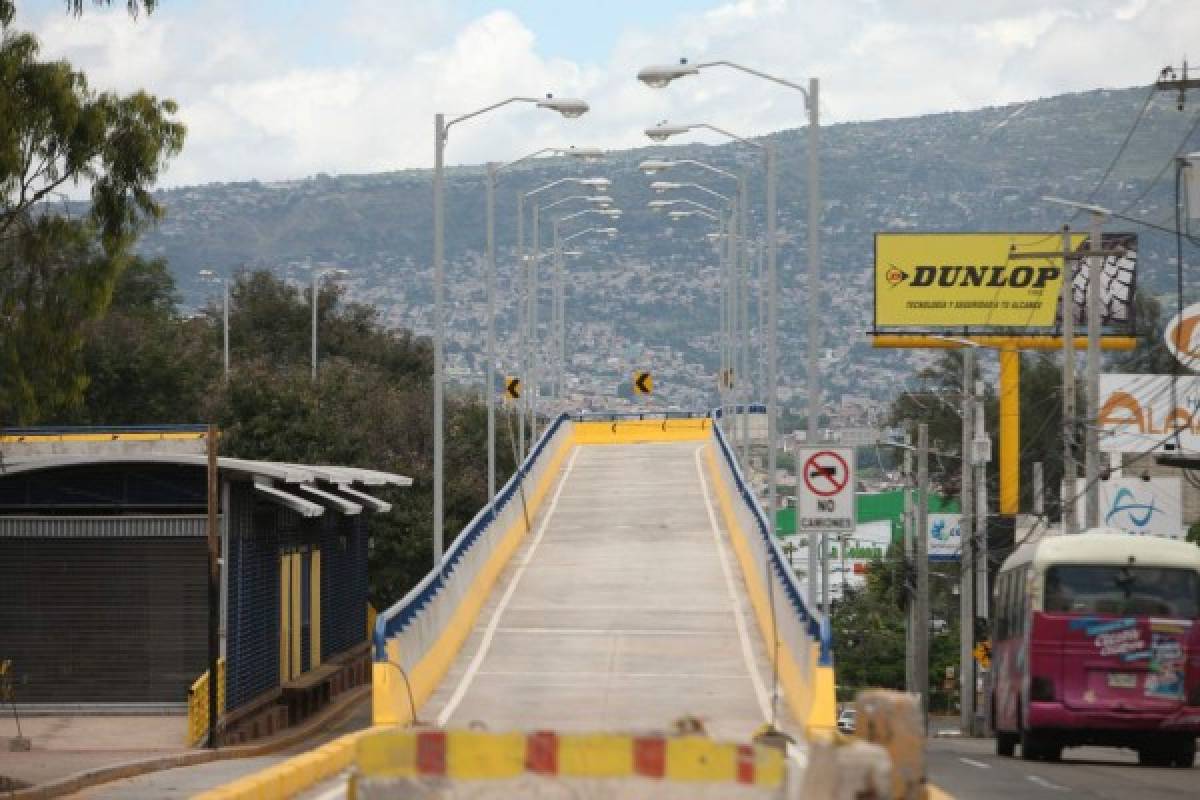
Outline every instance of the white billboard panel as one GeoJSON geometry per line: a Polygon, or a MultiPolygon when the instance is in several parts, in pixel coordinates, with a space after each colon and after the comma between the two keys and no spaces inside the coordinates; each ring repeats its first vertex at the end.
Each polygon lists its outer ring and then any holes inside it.
{"type": "MultiPolygon", "coordinates": [[[[1135,477],[1123,477],[1100,480],[1100,522],[1101,526],[1117,528],[1134,534],[1153,535],[1174,538],[1183,538],[1185,534],[1182,517],[1182,479],[1178,477],[1153,477],[1146,480],[1135,477]]],[[[1079,528],[1084,529],[1085,504],[1082,500],[1087,484],[1086,479],[1077,479],[1076,485],[1079,528]]]]}
{"type": "Polygon", "coordinates": [[[1172,375],[1101,374],[1098,422],[1101,451],[1123,453],[1200,454],[1200,376],[1178,376],[1172,389],[1172,375]]]}
{"type": "Polygon", "coordinates": [[[960,558],[962,545],[961,514],[957,513],[928,513],[929,526],[927,543],[929,561],[956,561],[960,558]]]}

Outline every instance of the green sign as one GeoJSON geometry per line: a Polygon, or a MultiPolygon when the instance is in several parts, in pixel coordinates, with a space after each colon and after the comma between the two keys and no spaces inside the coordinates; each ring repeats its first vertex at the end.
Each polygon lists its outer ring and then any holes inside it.
{"type": "MultiPolygon", "coordinates": [[[[882,492],[866,493],[859,493],[855,495],[856,522],[863,523],[884,520],[890,521],[892,530],[892,541],[898,543],[903,540],[903,523],[904,491],[896,489],[882,492]]],[[[776,517],[776,535],[782,537],[790,536],[796,534],[795,508],[785,508],[778,511],[776,517]]],[[[931,493],[928,499],[928,510],[932,513],[951,513],[960,511],[958,497],[945,497],[931,493]]],[[[848,551],[847,556],[852,557],[848,551]]]]}

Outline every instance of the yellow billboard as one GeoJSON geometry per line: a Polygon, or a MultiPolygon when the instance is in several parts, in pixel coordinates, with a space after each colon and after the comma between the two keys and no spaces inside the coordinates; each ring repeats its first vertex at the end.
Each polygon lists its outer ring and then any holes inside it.
{"type": "MultiPolygon", "coordinates": [[[[1052,328],[1055,324],[1063,277],[1063,258],[1059,255],[1031,257],[1021,255],[1062,251],[1062,233],[877,233],[875,239],[875,328],[1052,328]]],[[[1072,234],[1071,249],[1076,251],[1086,240],[1086,234],[1072,234]]]]}

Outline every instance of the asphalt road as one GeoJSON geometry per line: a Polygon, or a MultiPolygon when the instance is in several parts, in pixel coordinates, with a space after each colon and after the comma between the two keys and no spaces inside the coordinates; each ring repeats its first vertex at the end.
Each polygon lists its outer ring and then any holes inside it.
{"type": "Polygon", "coordinates": [[[1010,800],[1017,798],[1036,800],[1075,797],[1114,800],[1194,800],[1200,797],[1200,768],[1182,769],[1140,767],[1133,751],[1113,748],[1082,747],[1064,750],[1062,763],[1033,762],[996,756],[992,739],[947,739],[930,739],[927,752],[929,780],[959,800],[1010,800]]]}

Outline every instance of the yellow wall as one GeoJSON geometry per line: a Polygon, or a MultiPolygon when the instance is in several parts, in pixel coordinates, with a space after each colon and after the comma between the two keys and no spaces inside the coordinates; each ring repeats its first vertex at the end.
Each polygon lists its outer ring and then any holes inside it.
{"type": "Polygon", "coordinates": [[[575,422],[574,427],[574,440],[576,444],[632,444],[636,443],[701,440],[705,439],[711,434],[711,420],[704,418],[691,419],[659,419],[575,422]]]}

